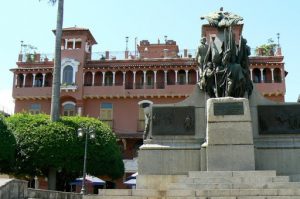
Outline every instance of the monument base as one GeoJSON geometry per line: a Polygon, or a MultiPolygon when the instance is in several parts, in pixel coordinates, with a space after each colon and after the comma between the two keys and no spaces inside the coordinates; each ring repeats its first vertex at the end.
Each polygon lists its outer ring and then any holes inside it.
{"type": "Polygon", "coordinates": [[[254,146],[252,145],[209,145],[201,149],[203,152],[205,149],[206,156],[205,154],[206,159],[203,158],[203,164],[202,170],[211,171],[248,171],[255,170],[254,150],[254,146]]]}
{"type": "Polygon", "coordinates": [[[138,170],[139,174],[146,175],[176,175],[187,174],[187,172],[193,170],[200,171],[200,143],[196,144],[183,145],[179,144],[173,144],[175,143],[171,144],[165,145],[157,144],[145,144],[140,147],[139,153],[138,166],[139,164],[138,170]]]}
{"type": "Polygon", "coordinates": [[[226,97],[224,98],[219,98],[209,99],[207,102],[207,133],[206,138],[207,142],[202,145],[201,154],[202,155],[201,170],[210,171],[244,171],[255,170],[254,146],[253,144],[252,125],[248,100],[243,98],[234,98],[226,97]]]}

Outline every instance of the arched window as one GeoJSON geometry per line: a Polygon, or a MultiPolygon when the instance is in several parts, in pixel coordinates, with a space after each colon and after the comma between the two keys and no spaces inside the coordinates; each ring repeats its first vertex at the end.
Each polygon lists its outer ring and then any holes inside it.
{"type": "Polygon", "coordinates": [[[158,70],[157,73],[156,88],[159,89],[164,89],[165,87],[165,74],[163,70],[158,70]]]}
{"type": "Polygon", "coordinates": [[[252,73],[253,71],[253,83],[260,83],[261,81],[261,73],[259,69],[258,68],[254,68],[256,69],[253,69],[252,73]]]}
{"type": "Polygon", "coordinates": [[[264,83],[272,83],[272,77],[270,68],[264,68],[263,71],[263,79],[264,83]]]}
{"type": "Polygon", "coordinates": [[[179,72],[178,70],[178,78],[177,83],[181,85],[185,84],[186,82],[186,74],[184,70],[180,70],[179,72]]]}
{"type": "Polygon", "coordinates": [[[109,71],[108,71],[105,76],[105,86],[112,86],[113,84],[113,73],[109,71]]]}
{"type": "Polygon", "coordinates": [[[63,106],[63,115],[66,116],[75,116],[76,112],[76,110],[75,103],[73,102],[66,102],[68,103],[64,103],[63,106]]]}
{"type": "Polygon", "coordinates": [[[65,67],[63,71],[63,79],[62,84],[64,84],[71,85],[73,82],[73,67],[69,65],[65,67]]]}
{"type": "Polygon", "coordinates": [[[92,82],[93,76],[91,72],[86,72],[84,76],[84,86],[92,86],[92,82]]]}
{"type": "Polygon", "coordinates": [[[174,85],[175,83],[175,72],[173,70],[169,70],[167,73],[167,85],[174,85]]]}
{"type": "Polygon", "coordinates": [[[150,89],[154,88],[154,72],[152,71],[147,71],[146,76],[146,88],[150,89]]]}
{"type": "Polygon", "coordinates": [[[80,62],[77,61],[73,59],[67,58],[66,58],[62,60],[61,67],[61,84],[68,85],[72,85],[76,83],[76,72],[78,71],[78,67],[80,63],[80,62]]]}
{"type": "Polygon", "coordinates": [[[42,87],[43,79],[43,77],[41,73],[38,73],[35,78],[35,83],[33,84],[37,87],[42,87]]]}
{"type": "Polygon", "coordinates": [[[282,82],[281,71],[279,68],[275,68],[273,72],[274,74],[274,82],[277,83],[281,83],[282,82]]]}
{"type": "Polygon", "coordinates": [[[125,81],[125,89],[133,89],[133,72],[132,71],[128,71],[126,72],[125,81]]]}

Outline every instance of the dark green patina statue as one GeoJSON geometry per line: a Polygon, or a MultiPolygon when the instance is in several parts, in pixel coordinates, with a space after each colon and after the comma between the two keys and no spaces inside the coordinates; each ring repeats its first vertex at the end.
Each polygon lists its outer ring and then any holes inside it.
{"type": "Polygon", "coordinates": [[[229,96],[234,97],[245,97],[245,95],[251,96],[253,87],[249,73],[249,61],[250,49],[247,45],[247,41],[241,36],[236,43],[235,35],[233,31],[234,26],[239,25],[243,19],[242,17],[228,12],[223,12],[222,7],[221,10],[215,13],[213,13],[201,18],[202,19],[207,19],[210,25],[216,28],[216,34],[206,35],[208,41],[209,39],[209,45],[206,44],[206,39],[202,38],[201,40],[201,44],[198,48],[196,59],[198,63],[200,74],[200,78],[199,87],[204,91],[212,98],[229,96]]]}

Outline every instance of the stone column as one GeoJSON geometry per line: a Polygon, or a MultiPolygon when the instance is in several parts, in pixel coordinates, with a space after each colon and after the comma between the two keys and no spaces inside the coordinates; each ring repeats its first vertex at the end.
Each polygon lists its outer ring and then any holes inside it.
{"type": "MultiPolygon", "coordinates": [[[[85,83],[85,72],[83,72],[82,76],[83,82],[83,86],[85,83]]],[[[61,77],[62,79],[62,76],[61,77]]]]}
{"type": "Polygon", "coordinates": [[[103,79],[102,80],[102,86],[106,85],[105,84],[105,72],[102,72],[103,79]]]}
{"type": "Polygon", "coordinates": [[[196,82],[200,81],[199,80],[199,70],[196,70],[196,82]]]}
{"type": "Polygon", "coordinates": [[[157,75],[157,71],[153,71],[154,73],[154,88],[156,88],[157,75]]]}
{"type": "Polygon", "coordinates": [[[113,73],[113,85],[115,85],[115,72],[111,72],[113,73]]]}
{"type": "Polygon", "coordinates": [[[92,86],[94,86],[95,82],[95,72],[92,72],[92,86]]]}
{"type": "Polygon", "coordinates": [[[250,78],[252,82],[253,80],[253,69],[250,69],[250,78]]]}
{"type": "Polygon", "coordinates": [[[264,83],[263,73],[263,69],[260,69],[261,75],[261,83],[264,83]]]}
{"type": "Polygon", "coordinates": [[[167,75],[168,71],[164,71],[164,81],[165,87],[167,84],[167,75]]]}
{"type": "Polygon", "coordinates": [[[281,79],[283,83],[285,77],[284,70],[281,68],[280,67],[281,73],[281,79]]]}
{"type": "Polygon", "coordinates": [[[33,81],[32,79],[33,83],[32,81],[32,87],[35,87],[35,80],[36,74],[33,74],[33,81]]]}
{"type": "Polygon", "coordinates": [[[144,79],[143,84],[143,88],[146,88],[146,71],[143,71],[143,81],[144,79]]]}
{"type": "Polygon", "coordinates": [[[186,81],[185,84],[188,84],[188,70],[185,70],[186,77],[186,81]]]}
{"type": "Polygon", "coordinates": [[[133,85],[134,89],[136,87],[135,83],[136,85],[136,71],[133,71],[133,85]]]}
{"type": "Polygon", "coordinates": [[[34,177],[35,187],[33,188],[38,189],[39,189],[39,181],[37,176],[34,177]]]}
{"type": "Polygon", "coordinates": [[[271,68],[271,71],[272,83],[274,83],[274,68],[271,68]]]}
{"type": "Polygon", "coordinates": [[[82,116],[82,107],[78,107],[77,110],[77,114],[78,116],[82,116]]]}
{"type": "Polygon", "coordinates": [[[43,75],[42,83],[42,87],[46,86],[45,85],[45,78],[46,74],[45,73],[41,74],[43,75]]]}
{"type": "Polygon", "coordinates": [[[177,84],[177,80],[178,72],[179,71],[175,70],[175,84],[177,84]]]}
{"type": "Polygon", "coordinates": [[[76,42],[74,37],[73,40],[73,49],[75,49],[75,42],[76,42]]]}
{"type": "Polygon", "coordinates": [[[68,39],[65,39],[65,49],[67,49],[67,47],[68,39]]]}
{"type": "Polygon", "coordinates": [[[125,85],[126,81],[125,83],[126,77],[126,72],[123,72],[123,86],[125,86],[125,85]]]}
{"type": "Polygon", "coordinates": [[[15,85],[14,83],[15,87],[17,87],[18,83],[18,74],[15,74],[15,85]]]}
{"type": "Polygon", "coordinates": [[[27,86],[26,85],[26,74],[23,74],[23,87],[27,86]]]}

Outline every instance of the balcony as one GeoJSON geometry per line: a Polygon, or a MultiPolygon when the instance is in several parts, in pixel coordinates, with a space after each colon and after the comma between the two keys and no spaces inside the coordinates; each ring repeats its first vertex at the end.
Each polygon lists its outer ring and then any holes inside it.
{"type": "Polygon", "coordinates": [[[13,90],[13,97],[16,98],[42,98],[46,99],[47,98],[51,98],[52,88],[50,87],[14,87],[13,90]]]}
{"type": "Polygon", "coordinates": [[[60,86],[60,90],[63,91],[69,92],[70,91],[75,92],[78,88],[78,86],[74,84],[75,85],[71,84],[73,85],[62,85],[60,86]]]}
{"type": "Polygon", "coordinates": [[[277,93],[281,93],[284,94],[285,92],[285,86],[284,82],[280,82],[282,83],[254,83],[254,84],[259,91],[260,93],[264,94],[268,94],[273,93],[273,94],[277,93]]]}
{"type": "Polygon", "coordinates": [[[139,85],[139,87],[138,88],[134,87],[137,85],[131,86],[127,84],[124,86],[90,86],[86,86],[84,87],[84,91],[83,93],[85,97],[91,97],[99,95],[103,97],[105,96],[108,97],[121,97],[142,96],[168,96],[183,95],[187,95],[191,94],[195,86],[194,84],[172,85],[167,85],[145,86],[139,85]]]}

